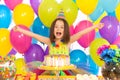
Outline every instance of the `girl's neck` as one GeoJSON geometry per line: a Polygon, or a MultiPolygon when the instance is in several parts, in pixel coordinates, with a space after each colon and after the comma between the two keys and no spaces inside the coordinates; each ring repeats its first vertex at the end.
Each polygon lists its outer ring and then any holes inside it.
{"type": "Polygon", "coordinates": [[[61,42],[61,39],[55,39],[55,43],[57,44],[61,42]]]}

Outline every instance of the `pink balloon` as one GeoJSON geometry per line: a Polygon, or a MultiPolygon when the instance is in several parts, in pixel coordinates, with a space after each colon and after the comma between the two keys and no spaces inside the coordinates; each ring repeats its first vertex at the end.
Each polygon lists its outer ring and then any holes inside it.
{"type": "MultiPolygon", "coordinates": [[[[94,39],[95,37],[95,30],[92,31],[82,36],[78,41],[78,42],[82,47],[87,48],[94,39]]],[[[76,33],[85,29],[92,26],[93,25],[92,22],[85,20],[84,20],[80,22],[76,25],[75,29],[75,33],[76,33]]]]}
{"type": "Polygon", "coordinates": [[[5,4],[12,10],[19,4],[22,3],[23,0],[4,0],[5,4]]]}
{"type": "MultiPolygon", "coordinates": [[[[19,52],[22,53],[26,52],[28,49],[30,47],[32,38],[23,34],[19,32],[15,31],[12,29],[10,32],[10,40],[13,47],[14,48],[19,52]]],[[[26,30],[30,30],[25,26],[21,25],[18,26],[26,30]]]]}
{"type": "Polygon", "coordinates": [[[111,44],[113,44],[117,45],[120,49],[120,36],[118,36],[114,42],[111,44]]]}
{"type": "Polygon", "coordinates": [[[74,25],[70,26],[69,30],[70,28],[70,35],[72,36],[74,33],[74,26],[72,26],[74,25]]]}

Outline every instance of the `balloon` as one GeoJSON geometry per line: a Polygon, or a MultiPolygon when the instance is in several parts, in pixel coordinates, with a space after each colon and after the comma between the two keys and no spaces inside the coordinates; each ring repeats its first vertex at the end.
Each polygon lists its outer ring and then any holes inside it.
{"type": "Polygon", "coordinates": [[[48,55],[49,53],[49,47],[47,45],[46,51],[45,49],[44,55],[48,55]]]}
{"type": "Polygon", "coordinates": [[[102,18],[108,15],[107,14],[105,11],[104,11],[98,19],[94,21],[94,24],[99,24],[102,18]]]}
{"type": "Polygon", "coordinates": [[[19,4],[22,3],[23,0],[4,0],[5,4],[12,10],[19,4]]]}
{"type": "Polygon", "coordinates": [[[87,63],[83,65],[77,65],[77,66],[78,69],[82,69],[92,74],[97,75],[99,71],[99,67],[95,64],[91,57],[88,55],[87,58],[87,63]]]}
{"type": "Polygon", "coordinates": [[[109,42],[106,40],[102,38],[96,38],[95,40],[91,42],[90,47],[90,55],[93,61],[99,66],[103,66],[104,62],[105,61],[100,60],[100,57],[97,52],[99,47],[103,45],[109,45],[109,42]]]}
{"type": "Polygon", "coordinates": [[[101,38],[101,36],[98,30],[96,33],[95,39],[96,38],[101,38]]]}
{"type": "Polygon", "coordinates": [[[34,61],[41,61],[41,63],[44,59],[44,52],[42,48],[37,44],[31,44],[31,45],[27,51],[26,51],[24,55],[26,63],[34,61]]]}
{"type": "Polygon", "coordinates": [[[114,49],[118,49],[118,46],[113,44],[109,46],[111,47],[109,48],[114,49]]]}
{"type": "Polygon", "coordinates": [[[102,6],[104,9],[105,10],[109,13],[109,12],[113,12],[116,8],[117,4],[118,6],[119,0],[100,0],[100,2],[102,6]]]}
{"type": "Polygon", "coordinates": [[[120,34],[113,43],[113,44],[118,45],[119,48],[120,42],[120,34]]]}
{"type": "Polygon", "coordinates": [[[30,3],[35,13],[38,15],[38,9],[40,4],[42,0],[30,0],[30,3]]]}
{"type": "Polygon", "coordinates": [[[37,40],[34,38],[32,38],[32,43],[35,44],[37,43],[37,40]]]}
{"type": "Polygon", "coordinates": [[[0,28],[8,28],[10,24],[12,19],[12,15],[10,10],[7,6],[3,5],[0,5],[0,28]]]}
{"type": "Polygon", "coordinates": [[[93,13],[90,14],[90,19],[92,19],[92,21],[95,21],[103,14],[104,10],[101,5],[99,0],[97,7],[96,8],[93,12],[93,13]]]}
{"type": "Polygon", "coordinates": [[[80,10],[87,15],[90,15],[92,12],[93,14],[93,12],[95,9],[98,3],[98,0],[76,0],[76,2],[80,10]]]}
{"type": "Polygon", "coordinates": [[[71,26],[75,20],[77,16],[78,11],[77,7],[73,1],[71,0],[72,1],[62,0],[63,1],[55,0],[50,1],[52,0],[43,0],[40,5],[39,7],[38,14],[40,18],[40,19],[45,26],[50,27],[51,23],[55,20],[53,19],[56,19],[59,14],[60,10],[63,10],[65,18],[68,22],[69,25],[71,26]]]}
{"type": "Polygon", "coordinates": [[[74,50],[70,52],[70,63],[76,65],[82,65],[86,64],[87,60],[87,56],[83,51],[79,50],[74,50]]]}
{"type": "Polygon", "coordinates": [[[10,33],[7,29],[1,28],[0,31],[0,56],[4,57],[7,56],[7,55],[10,51],[12,48],[12,46],[10,42],[10,33]]]}
{"type": "Polygon", "coordinates": [[[16,72],[16,74],[22,74],[27,73],[26,68],[25,62],[23,58],[19,58],[15,60],[16,72]]]}
{"type": "Polygon", "coordinates": [[[76,0],[74,0],[72,1],[76,3],[76,0]]]}
{"type": "Polygon", "coordinates": [[[93,60],[89,54],[87,60],[88,61],[87,66],[88,66],[88,70],[87,71],[93,74],[97,75],[99,71],[99,67],[93,60]]]}
{"type": "Polygon", "coordinates": [[[62,0],[64,1],[61,1],[61,3],[59,3],[61,7],[62,11],[63,10],[65,18],[70,26],[71,26],[76,19],[77,18],[78,10],[77,6],[74,2],[70,0],[71,1],[66,0],[62,0]],[[66,4],[67,4],[67,5],[66,6],[66,4]]]}
{"type": "Polygon", "coordinates": [[[120,3],[119,3],[115,10],[116,16],[120,23],[120,3]]]}
{"type": "Polygon", "coordinates": [[[15,49],[14,51],[13,47],[10,52],[9,51],[8,55],[15,55],[17,53],[15,49]]]}
{"type": "Polygon", "coordinates": [[[21,24],[26,26],[29,27],[31,26],[34,20],[34,11],[33,10],[29,5],[25,4],[20,4],[18,5],[17,5],[13,11],[13,18],[14,22],[18,25],[21,24]]]}
{"type": "MultiPolygon", "coordinates": [[[[23,34],[24,33],[17,32],[12,29],[10,33],[10,40],[13,47],[15,49],[19,52],[23,54],[26,50],[27,51],[31,44],[31,42],[32,38],[23,34]]],[[[29,31],[29,29],[25,26],[21,25],[17,25],[20,27],[24,29],[29,31]]]]}
{"type": "MultiPolygon", "coordinates": [[[[34,38],[32,38],[32,43],[35,44],[37,43],[37,40],[34,38]]],[[[30,27],[30,29],[33,33],[32,27],[30,27]]],[[[33,26],[33,25],[32,24],[32,26],[33,26]]]]}
{"type": "Polygon", "coordinates": [[[110,13],[109,11],[108,16],[110,16],[116,17],[115,11],[111,12],[110,13]]]}
{"type": "Polygon", "coordinates": [[[101,36],[107,40],[110,42],[108,43],[113,43],[116,38],[117,38],[119,31],[119,23],[117,19],[115,17],[111,16],[106,16],[99,22],[104,23],[104,27],[103,28],[99,30],[101,36]]]}
{"type": "Polygon", "coordinates": [[[70,26],[70,35],[72,36],[74,33],[74,26],[72,26],[74,25],[70,26]]]}
{"type": "Polygon", "coordinates": [[[50,1],[52,0],[42,0],[42,1],[38,9],[38,14],[40,18],[41,21],[45,26],[50,27],[52,22],[55,20],[53,19],[57,19],[56,18],[59,13],[60,9],[56,2],[55,1],[55,0],[50,1]]]}
{"type": "MultiPolygon", "coordinates": [[[[95,30],[92,31],[82,36],[80,37],[82,38],[79,38],[78,42],[82,47],[87,48],[94,39],[95,35],[95,30]]],[[[80,21],[76,26],[75,29],[75,33],[78,33],[79,31],[83,31],[82,30],[92,26],[93,25],[92,22],[86,20],[82,20],[84,21],[80,21]]]]}
{"type": "Polygon", "coordinates": [[[49,37],[50,34],[48,33],[50,32],[49,28],[48,28],[45,26],[44,25],[40,20],[39,17],[37,17],[34,22],[32,27],[32,31],[37,34],[47,37],[49,37]]]}

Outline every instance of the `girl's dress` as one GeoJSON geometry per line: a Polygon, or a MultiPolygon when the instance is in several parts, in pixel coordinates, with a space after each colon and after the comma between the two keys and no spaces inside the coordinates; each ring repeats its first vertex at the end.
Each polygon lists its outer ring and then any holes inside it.
{"type": "Polygon", "coordinates": [[[51,45],[49,51],[49,55],[69,55],[69,50],[67,46],[67,45],[62,42],[58,43],[60,44],[51,43],[53,44],[51,45]]]}

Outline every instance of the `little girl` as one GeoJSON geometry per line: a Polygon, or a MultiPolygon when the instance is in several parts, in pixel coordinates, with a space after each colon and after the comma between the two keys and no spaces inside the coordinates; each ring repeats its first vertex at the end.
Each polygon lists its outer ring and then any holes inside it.
{"type": "Polygon", "coordinates": [[[84,30],[77,33],[72,36],[70,36],[69,31],[69,26],[67,22],[64,18],[59,18],[61,17],[57,18],[56,18],[51,25],[50,30],[50,38],[45,37],[34,33],[23,29],[18,26],[14,27],[14,30],[17,31],[18,31],[24,34],[34,38],[41,42],[42,42],[48,45],[49,49],[49,53],[50,55],[55,54],[53,55],[62,54],[69,55],[69,50],[70,44],[74,42],[80,38],[80,37],[93,30],[96,28],[101,29],[104,25],[101,23],[98,24],[88,28],[84,29],[84,30]]]}

